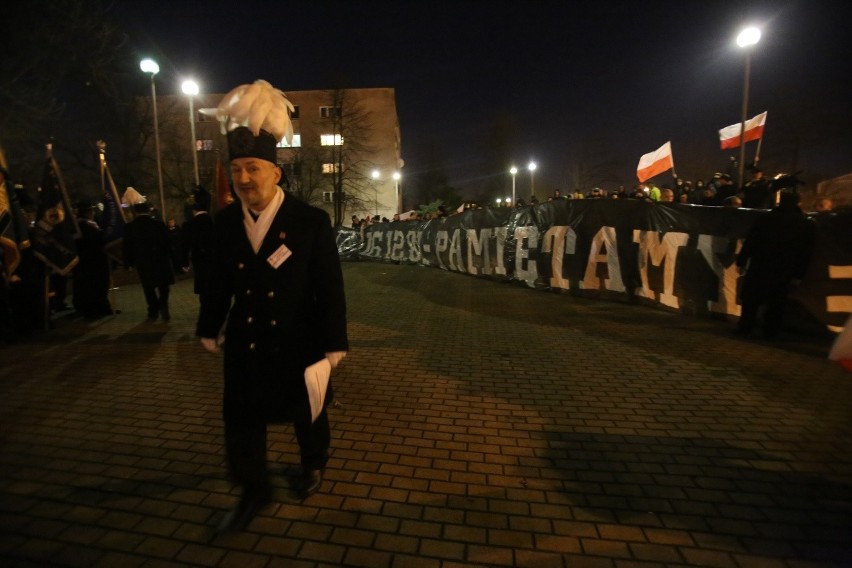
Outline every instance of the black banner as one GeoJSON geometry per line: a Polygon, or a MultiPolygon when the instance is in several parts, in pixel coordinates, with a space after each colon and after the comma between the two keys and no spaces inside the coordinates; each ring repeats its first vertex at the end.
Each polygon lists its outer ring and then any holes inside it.
{"type": "MultiPolygon", "coordinates": [[[[403,221],[372,225],[362,230],[341,230],[338,235],[340,256],[419,264],[493,279],[519,281],[532,288],[557,291],[598,298],[629,298],[694,314],[739,316],[738,288],[741,279],[734,261],[752,222],[767,211],[673,204],[656,204],[635,200],[557,200],[531,207],[472,210],[446,218],[422,222],[403,221]]],[[[795,306],[790,319],[793,327],[815,332],[841,329],[852,308],[852,211],[812,215],[818,234],[817,245],[806,277],[791,297],[795,306]]]]}

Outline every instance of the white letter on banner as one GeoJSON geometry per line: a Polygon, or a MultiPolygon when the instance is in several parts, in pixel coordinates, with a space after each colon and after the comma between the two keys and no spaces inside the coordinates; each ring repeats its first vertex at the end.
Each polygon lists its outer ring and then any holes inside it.
{"type": "Polygon", "coordinates": [[[664,289],[660,295],[660,302],[670,307],[677,307],[677,298],[673,294],[673,288],[677,251],[681,246],[685,246],[688,240],[688,234],[675,232],[666,233],[661,241],[658,231],[649,231],[633,230],[633,241],[639,244],[639,256],[638,260],[644,297],[653,298],[653,292],[649,289],[648,278],[648,259],[655,266],[659,266],[665,261],[663,284],[664,289]]]}
{"type": "Polygon", "coordinates": [[[491,228],[485,228],[478,234],[476,230],[471,228],[466,230],[467,238],[467,273],[474,275],[481,273],[486,275],[491,273],[489,249],[489,242],[491,235],[491,228]],[[474,259],[479,259],[480,262],[475,263],[474,259]],[[477,268],[477,264],[481,267],[481,271],[477,268]]]}
{"type": "Polygon", "coordinates": [[[464,272],[464,265],[462,257],[460,229],[455,229],[452,234],[452,238],[449,244],[449,249],[448,262],[451,270],[456,271],[464,272]]]}
{"type": "Polygon", "coordinates": [[[514,234],[516,242],[515,277],[525,282],[528,286],[533,287],[537,276],[537,265],[535,260],[529,260],[529,249],[537,249],[539,232],[537,226],[526,226],[522,227],[517,227],[514,234]],[[525,248],[523,242],[525,238],[528,242],[525,248]],[[524,269],[525,259],[528,266],[524,269]]]}
{"type": "Polygon", "coordinates": [[[507,227],[504,226],[494,227],[494,233],[496,241],[496,247],[495,264],[494,273],[500,275],[506,275],[507,271],[504,262],[504,257],[505,243],[507,236],[507,227]]]}
{"type": "MultiPolygon", "coordinates": [[[[852,295],[842,296],[826,296],[826,312],[844,312],[848,313],[852,312],[852,295]]],[[[829,265],[828,269],[829,279],[852,279],[852,265],[844,265],[840,266],[834,265],[829,265]]],[[[827,326],[829,330],[839,333],[844,328],[835,326],[827,326]]]]}
{"type": "Polygon", "coordinates": [[[381,258],[382,254],[382,250],[381,245],[383,239],[384,233],[377,231],[372,231],[370,234],[370,256],[374,258],[381,258]]]}
{"type": "Polygon", "coordinates": [[[448,242],[448,232],[444,230],[441,230],[436,232],[435,245],[435,254],[439,265],[441,269],[447,270],[447,266],[445,265],[441,254],[447,250],[448,242]]]}
{"type": "Polygon", "coordinates": [[[404,257],[404,250],[405,237],[403,231],[394,231],[391,243],[389,247],[389,255],[392,261],[401,261],[404,257]]]}
{"type": "Polygon", "coordinates": [[[608,278],[603,279],[603,285],[605,289],[620,292],[625,291],[621,273],[617,249],[617,239],[614,227],[602,226],[594,236],[591,245],[589,259],[584,277],[583,288],[588,289],[600,289],[600,283],[597,274],[597,265],[604,262],[607,266],[608,278]],[[601,246],[605,246],[605,254],[600,254],[601,246]]]}
{"type": "Polygon", "coordinates": [[[542,245],[542,249],[544,253],[551,252],[551,271],[550,284],[551,288],[569,289],[569,281],[563,277],[563,261],[566,254],[574,254],[576,245],[576,234],[570,226],[555,226],[550,227],[545,233],[542,245]]]}
{"type": "Polygon", "coordinates": [[[406,236],[409,254],[409,261],[414,262],[419,262],[422,257],[419,244],[422,231],[412,231],[407,232],[406,236]]]}
{"type": "Polygon", "coordinates": [[[734,251],[728,251],[730,242],[727,237],[699,234],[697,244],[697,248],[709,266],[718,277],[719,285],[717,292],[720,301],[709,301],[709,309],[714,312],[739,316],[742,308],[736,303],[737,284],[739,276],[735,261],[738,253],[742,246],[742,239],[736,242],[734,251]]]}

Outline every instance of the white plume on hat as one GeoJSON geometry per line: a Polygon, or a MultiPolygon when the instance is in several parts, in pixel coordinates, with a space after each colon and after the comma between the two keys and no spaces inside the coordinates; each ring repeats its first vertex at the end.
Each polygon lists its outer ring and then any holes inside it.
{"type": "Polygon", "coordinates": [[[203,109],[201,112],[208,114],[213,110],[217,119],[221,124],[221,130],[223,134],[242,126],[247,127],[256,137],[261,129],[271,133],[278,142],[286,138],[288,144],[292,144],[293,130],[290,114],[295,108],[283,92],[264,80],[258,79],[254,83],[241,85],[231,90],[220,102],[216,109],[203,109]]]}
{"type": "Polygon", "coordinates": [[[138,192],[135,188],[131,187],[127,187],[125,192],[121,199],[122,203],[132,206],[137,204],[146,202],[146,198],[138,192]]]}

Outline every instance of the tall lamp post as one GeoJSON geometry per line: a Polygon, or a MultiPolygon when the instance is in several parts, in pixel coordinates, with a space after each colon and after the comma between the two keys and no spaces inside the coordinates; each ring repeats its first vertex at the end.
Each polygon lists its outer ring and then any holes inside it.
{"type": "Polygon", "coordinates": [[[737,45],[745,51],[744,81],[743,92],[741,120],[740,147],[740,154],[738,172],[740,189],[744,184],[745,150],[745,125],[747,118],[751,57],[751,46],[757,44],[761,37],[761,33],[759,29],[753,26],[744,28],[739,34],[736,39],[737,45]]]}
{"type": "Polygon", "coordinates": [[[379,170],[375,169],[372,171],[373,187],[375,194],[375,206],[376,216],[379,212],[378,210],[379,206],[378,195],[378,190],[376,185],[378,181],[380,174],[379,170]]]}
{"type": "Polygon", "coordinates": [[[516,175],[518,171],[517,167],[512,166],[510,170],[510,174],[512,175],[512,203],[515,203],[516,199],[516,175]]]}
{"type": "Polygon", "coordinates": [[[532,160],[528,165],[528,169],[530,173],[531,181],[531,186],[529,200],[531,201],[534,194],[534,173],[538,165],[532,160]]]}
{"type": "Polygon", "coordinates": [[[140,61],[140,69],[146,73],[150,73],[151,79],[151,86],[152,104],[154,127],[156,160],[157,166],[158,182],[162,219],[167,219],[164,195],[160,149],[159,132],[156,94],[154,77],[159,71],[159,66],[154,60],[147,58],[140,61]]]}
{"type": "Polygon", "coordinates": [[[402,175],[398,172],[394,172],[392,176],[395,182],[395,188],[397,204],[397,213],[401,213],[401,195],[399,189],[399,182],[402,175]]]}
{"type": "Polygon", "coordinates": [[[189,96],[189,115],[191,131],[192,152],[193,162],[193,168],[196,188],[200,185],[197,151],[197,145],[195,129],[195,118],[193,104],[193,97],[199,94],[199,86],[194,80],[184,80],[181,86],[182,92],[189,96]]]}

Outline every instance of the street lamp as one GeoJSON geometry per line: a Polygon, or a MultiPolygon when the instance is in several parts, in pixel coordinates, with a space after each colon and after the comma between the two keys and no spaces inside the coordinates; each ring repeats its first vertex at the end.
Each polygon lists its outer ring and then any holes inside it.
{"type": "Polygon", "coordinates": [[[510,174],[512,175],[512,202],[514,203],[515,202],[516,192],[516,175],[518,171],[517,167],[513,166],[512,166],[510,170],[510,174]]]}
{"type": "Polygon", "coordinates": [[[512,198],[507,197],[504,201],[506,205],[506,207],[511,207],[514,202],[512,198]]]}
{"type": "Polygon", "coordinates": [[[738,172],[740,189],[744,184],[745,148],[745,125],[747,118],[747,113],[749,89],[749,84],[751,60],[751,47],[759,42],[761,35],[760,29],[750,26],[742,30],[736,38],[737,45],[745,51],[744,83],[743,92],[741,120],[740,147],[740,155],[738,172]]]}
{"type": "Polygon", "coordinates": [[[197,152],[197,144],[195,130],[195,119],[193,107],[193,97],[199,94],[199,86],[194,80],[185,80],[181,86],[182,92],[189,96],[189,115],[191,130],[192,151],[194,174],[196,188],[200,185],[197,152]]]}
{"type": "Polygon", "coordinates": [[[532,160],[528,165],[528,169],[530,172],[531,179],[530,202],[534,194],[534,173],[538,165],[532,160]]]}
{"type": "Polygon", "coordinates": [[[498,209],[501,206],[502,200],[501,198],[496,198],[496,202],[498,209]]]}
{"type": "Polygon", "coordinates": [[[397,204],[397,213],[401,213],[401,195],[399,189],[399,182],[402,175],[398,172],[394,172],[392,176],[395,182],[395,189],[397,204]]]}
{"type": "Polygon", "coordinates": [[[157,103],[154,77],[159,71],[159,66],[154,60],[147,58],[140,61],[140,69],[146,73],[150,73],[151,77],[151,90],[155,140],[155,148],[157,168],[159,193],[162,219],[166,220],[166,206],[164,196],[160,148],[157,108],[157,103]]]}
{"type": "Polygon", "coordinates": [[[375,169],[372,172],[373,186],[375,194],[375,199],[376,215],[378,215],[378,209],[379,205],[378,196],[378,190],[376,184],[379,178],[380,174],[379,170],[375,169]]]}

